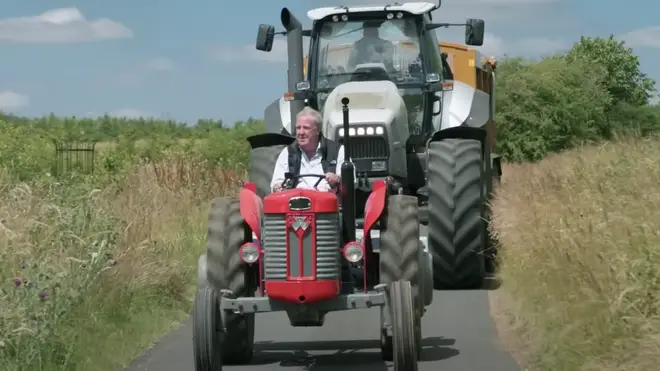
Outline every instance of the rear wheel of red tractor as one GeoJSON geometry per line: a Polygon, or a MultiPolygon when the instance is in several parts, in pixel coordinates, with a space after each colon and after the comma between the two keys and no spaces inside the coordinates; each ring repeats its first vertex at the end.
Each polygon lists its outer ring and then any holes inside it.
{"type": "Polygon", "coordinates": [[[286,146],[280,145],[273,146],[255,148],[251,150],[248,171],[249,181],[255,183],[258,195],[262,198],[270,194],[271,190],[270,184],[277,158],[284,148],[286,146]]]}
{"type": "MultiPolygon", "coordinates": [[[[237,198],[219,199],[213,202],[209,220],[209,229],[207,251],[207,272],[210,285],[219,292],[223,290],[230,290],[237,297],[248,297],[253,296],[258,284],[255,271],[242,262],[239,255],[239,248],[245,242],[253,240],[251,233],[240,213],[240,204],[237,198]]],[[[254,333],[254,314],[237,314],[229,312],[222,312],[222,318],[225,331],[224,336],[223,359],[225,364],[250,364],[253,355],[254,333]]]]}
{"type": "MultiPolygon", "coordinates": [[[[418,202],[416,197],[404,195],[393,195],[388,198],[386,210],[381,220],[380,259],[380,283],[390,285],[395,282],[401,280],[409,281],[412,287],[414,323],[417,354],[421,353],[421,317],[424,307],[424,302],[421,281],[419,226],[418,202]]],[[[393,361],[393,342],[386,329],[386,321],[391,325],[397,319],[392,317],[392,308],[389,308],[389,313],[385,311],[381,313],[381,352],[384,360],[393,361]]]]}

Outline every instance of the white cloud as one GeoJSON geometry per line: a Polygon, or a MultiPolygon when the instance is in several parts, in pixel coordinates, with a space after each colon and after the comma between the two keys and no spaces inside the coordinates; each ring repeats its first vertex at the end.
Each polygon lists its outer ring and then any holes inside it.
{"type": "Polygon", "coordinates": [[[170,59],[166,58],[154,58],[145,63],[145,68],[147,72],[171,72],[175,70],[176,66],[175,62],[170,59]]]}
{"type": "Polygon", "coordinates": [[[116,21],[104,18],[89,20],[76,8],[61,8],[48,11],[36,16],[31,16],[0,19],[0,42],[43,44],[90,42],[113,39],[133,38],[133,32],[126,26],[116,21]]]}
{"type": "Polygon", "coordinates": [[[624,40],[629,47],[652,48],[660,48],[660,26],[652,26],[643,28],[631,31],[618,38],[624,40]]]}
{"type": "Polygon", "coordinates": [[[15,112],[27,107],[29,104],[29,98],[26,96],[15,92],[9,91],[0,92],[0,111],[11,112],[15,112]]]}
{"type": "Polygon", "coordinates": [[[111,116],[119,117],[134,118],[143,118],[141,117],[147,118],[155,116],[143,111],[138,109],[132,108],[123,108],[118,110],[117,110],[108,114],[111,116]]]}

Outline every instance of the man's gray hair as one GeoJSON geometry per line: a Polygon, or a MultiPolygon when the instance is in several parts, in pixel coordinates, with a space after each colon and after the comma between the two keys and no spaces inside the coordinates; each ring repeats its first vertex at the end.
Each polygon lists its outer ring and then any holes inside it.
{"type": "Polygon", "coordinates": [[[322,132],[322,123],[323,121],[322,116],[319,111],[316,110],[308,106],[306,106],[296,115],[296,119],[299,119],[303,117],[308,117],[313,119],[316,125],[318,133],[321,134],[322,132]]]}

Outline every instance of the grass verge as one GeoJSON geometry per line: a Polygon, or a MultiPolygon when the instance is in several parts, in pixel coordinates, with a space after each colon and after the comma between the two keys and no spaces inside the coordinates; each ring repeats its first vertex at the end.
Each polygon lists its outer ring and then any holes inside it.
{"type": "Polygon", "coordinates": [[[207,206],[212,198],[232,192],[237,174],[207,169],[206,164],[171,158],[156,164],[143,164],[99,187],[98,179],[74,178],[55,180],[46,176],[24,183],[16,182],[9,172],[0,169],[0,275],[3,279],[0,283],[0,368],[4,371],[103,371],[120,369],[185,316],[191,305],[191,285],[195,280],[196,262],[205,245],[207,206]]]}
{"type": "Polygon", "coordinates": [[[625,139],[621,141],[550,156],[537,164],[508,165],[493,207],[496,217],[493,227],[502,245],[502,266],[499,274],[503,280],[502,292],[495,294],[495,309],[501,312],[498,326],[505,329],[504,338],[527,340],[509,342],[513,353],[531,370],[651,370],[660,363],[660,232],[660,140],[625,139]]]}

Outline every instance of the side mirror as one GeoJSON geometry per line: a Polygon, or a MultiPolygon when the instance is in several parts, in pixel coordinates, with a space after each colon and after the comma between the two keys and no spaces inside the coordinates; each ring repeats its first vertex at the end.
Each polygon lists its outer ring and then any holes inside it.
{"type": "Polygon", "coordinates": [[[485,24],[484,20],[478,19],[468,19],[466,23],[465,44],[472,46],[482,46],[484,41],[485,24]]]}
{"type": "Polygon", "coordinates": [[[256,49],[261,51],[270,52],[272,49],[274,40],[275,32],[275,28],[271,25],[262,24],[259,26],[258,33],[256,43],[256,49]]]}

